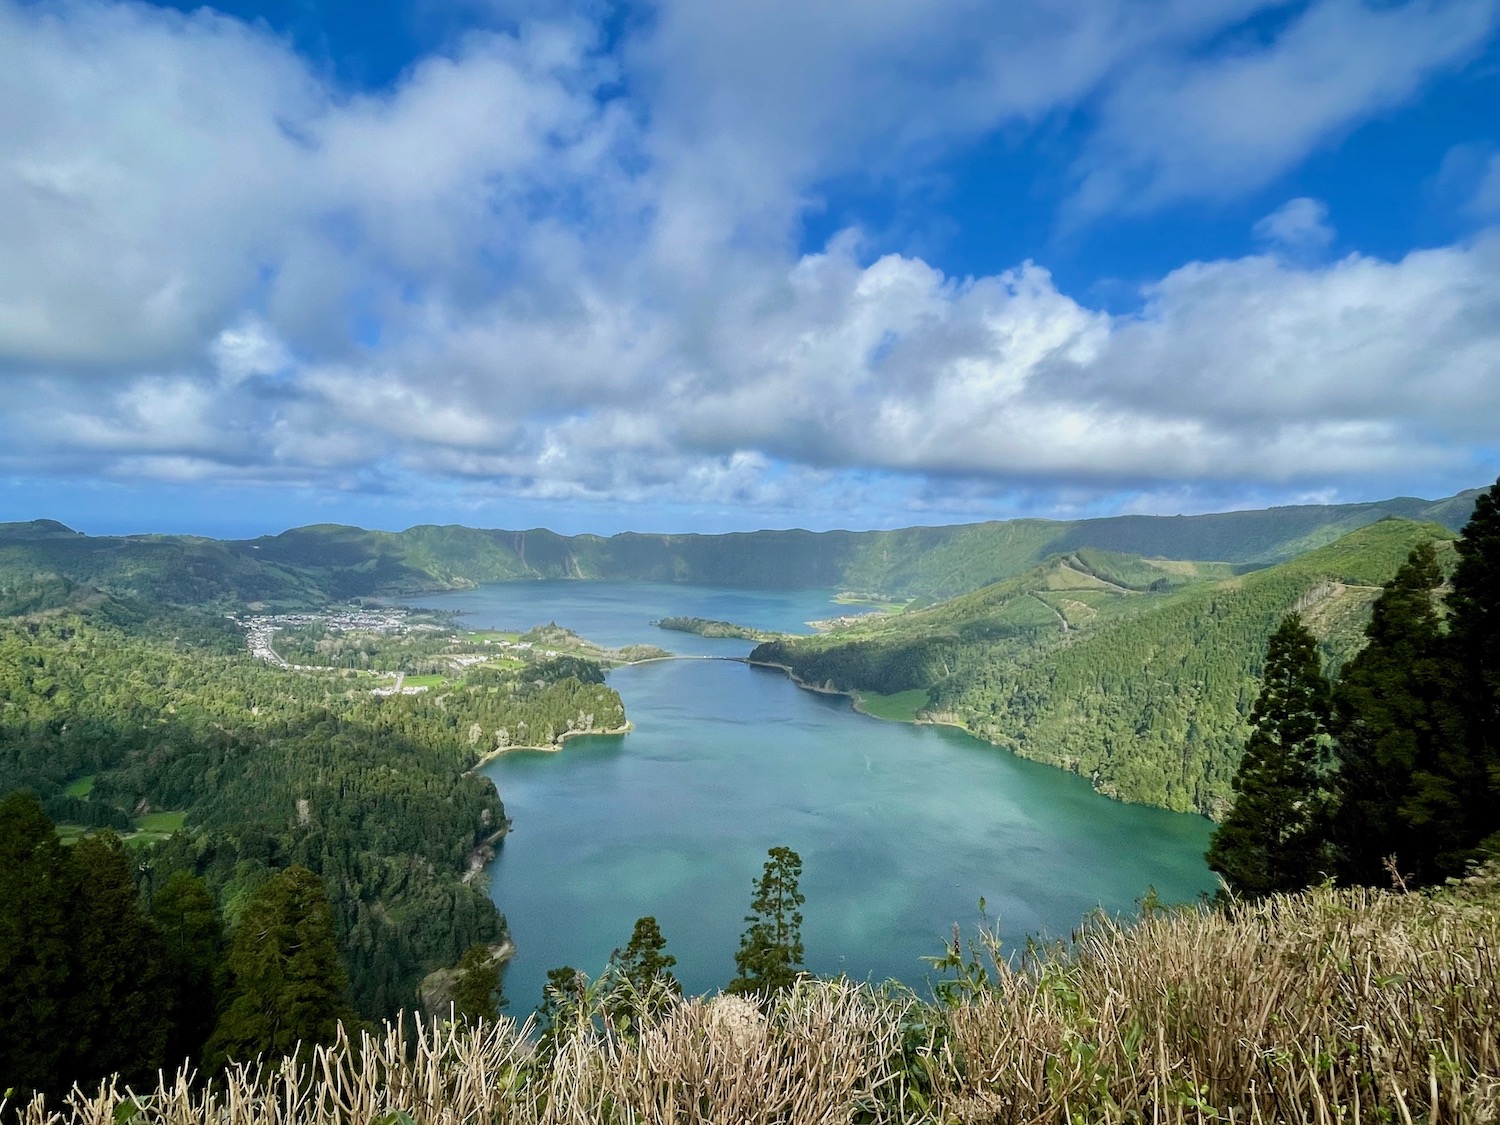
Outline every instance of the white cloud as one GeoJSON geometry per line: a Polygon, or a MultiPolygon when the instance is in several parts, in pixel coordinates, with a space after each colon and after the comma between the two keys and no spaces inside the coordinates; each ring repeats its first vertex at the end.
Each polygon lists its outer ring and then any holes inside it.
{"type": "Polygon", "coordinates": [[[1075,219],[1089,219],[1111,210],[1149,210],[1185,197],[1227,198],[1265,184],[1332,138],[1409,99],[1429,76],[1470,59],[1493,33],[1500,11],[1495,0],[1413,0],[1395,5],[1364,0],[1318,0],[1269,42],[1240,36],[1207,57],[1184,55],[1155,60],[1130,72],[1106,95],[1101,126],[1078,165],[1080,185],[1073,207],[1075,219]]]}
{"type": "Polygon", "coordinates": [[[1300,196],[1291,200],[1256,223],[1253,232],[1257,239],[1272,246],[1294,253],[1313,253],[1326,249],[1335,240],[1336,232],[1328,221],[1328,207],[1322,201],[1300,196]]]}
{"type": "Polygon", "coordinates": [[[0,364],[110,368],[191,362],[222,332],[258,310],[286,340],[313,351],[348,350],[362,317],[399,327],[414,289],[460,302],[491,291],[526,267],[553,193],[571,210],[602,205],[617,219],[622,182],[609,167],[615,141],[629,145],[629,124],[596,103],[591,91],[610,74],[589,60],[593,32],[575,25],[540,27],[521,37],[474,34],[452,57],[427,59],[385,94],[346,98],[271,35],[205,9],[188,16],[142,6],[83,2],[53,6],[0,5],[0,241],[0,364]]]}
{"type": "Polygon", "coordinates": [[[0,242],[0,364],[34,363],[88,368],[196,358],[202,342],[235,315],[267,252],[273,252],[304,188],[293,144],[278,130],[278,121],[302,119],[318,99],[303,67],[268,38],[206,10],[188,17],[117,5],[0,6],[0,242]]]}
{"type": "Polygon", "coordinates": [[[1416,253],[1395,264],[1356,256],[1319,269],[1259,258],[1191,265],[1153,285],[1143,316],[1110,318],[1059,294],[1045,272],[1035,267],[955,286],[919,262],[889,257],[863,270],[837,252],[802,264],[797,272],[814,290],[779,318],[738,325],[742,345],[726,344],[717,370],[740,364],[723,389],[702,391],[681,413],[684,433],[698,448],[760,448],[805,463],[1027,479],[1248,480],[1287,482],[1460,462],[1493,431],[1500,400],[1500,237],[1468,247],[1416,253]]]}
{"type": "Polygon", "coordinates": [[[952,279],[916,257],[874,254],[854,231],[809,256],[788,249],[820,179],[855,167],[898,168],[933,147],[1098,100],[1104,114],[1083,166],[1085,207],[1144,204],[1260,183],[1338,131],[1406,98],[1426,76],[1465,57],[1494,21],[1490,0],[1443,0],[1382,7],[1321,0],[1262,46],[1203,46],[1271,3],[1037,3],[998,8],[969,0],[663,5],[655,27],[616,58],[601,58],[594,28],[565,18],[509,34],[473,34],[376,93],[340,91],[273,36],[224,17],[101,3],[22,6],[0,0],[0,344],[2,464],[171,480],[310,481],[363,489],[428,478],[543,499],[733,505],[792,511],[803,494],[836,511],[882,489],[936,510],[923,481],[962,481],[977,497],[1019,484],[1090,490],[1128,479],[1141,495],[1174,496],[1182,481],[1304,489],[1404,465],[1461,466],[1500,419],[1500,254],[1495,237],[1388,261],[1357,256],[1313,265],[1333,236],[1321,202],[1295,198],[1255,227],[1279,255],[1189,264],[1151,285],[1141,314],[1115,317],[1067,294],[1034,262],[991,277],[952,279]],[[601,94],[622,76],[633,100],[601,94]]]}
{"type": "Polygon", "coordinates": [[[230,384],[236,384],[250,378],[278,375],[292,366],[293,358],[273,329],[257,316],[246,316],[239,324],[222,330],[214,339],[209,349],[213,364],[222,380],[230,384]]]}

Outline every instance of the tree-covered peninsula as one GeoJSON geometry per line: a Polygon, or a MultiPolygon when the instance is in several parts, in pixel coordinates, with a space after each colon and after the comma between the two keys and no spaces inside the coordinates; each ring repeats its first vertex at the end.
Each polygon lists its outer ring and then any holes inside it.
{"type": "Polygon", "coordinates": [[[669,616],[652,623],[663,630],[683,632],[710,638],[726,638],[759,641],[769,640],[780,634],[724,621],[687,616],[669,616]]]}

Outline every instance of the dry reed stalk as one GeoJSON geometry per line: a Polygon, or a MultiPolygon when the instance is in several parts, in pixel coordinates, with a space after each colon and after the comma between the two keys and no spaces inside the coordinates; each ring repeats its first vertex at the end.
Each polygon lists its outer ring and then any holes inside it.
{"type": "Polygon", "coordinates": [[[723,996],[685,1002],[642,1026],[635,1038],[617,1038],[595,1031],[571,1037],[553,1060],[548,1077],[547,1122],[671,1123],[675,1125],[816,1125],[850,1121],[858,1110],[878,1121],[881,1089],[892,1080],[891,1066],[900,1036],[901,1006],[879,1002],[868,987],[809,981],[770,1001],[766,1013],[744,998],[723,996]]]}

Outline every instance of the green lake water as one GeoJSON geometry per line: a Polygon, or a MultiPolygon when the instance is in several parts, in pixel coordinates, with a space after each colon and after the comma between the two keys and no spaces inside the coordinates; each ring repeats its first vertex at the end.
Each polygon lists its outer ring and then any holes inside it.
{"type": "MultiPolygon", "coordinates": [[[[1012,948],[1031,936],[1065,938],[1091,910],[1130,911],[1151,886],[1164,901],[1187,901],[1216,885],[1202,858],[1212,826],[1202,818],[1120,804],[1096,795],[1085,779],[1020,759],[954,729],[884,722],[855,713],[846,699],[803,691],[778,672],[726,660],[685,660],[624,667],[609,674],[636,729],[626,736],[575,738],[559,753],[516,752],[486,766],[514,825],[489,873],[493,895],[509,920],[518,951],[504,978],[514,1015],[539,1003],[546,970],[566,963],[595,976],[641,914],[656,915],[687,991],[707,991],[728,982],[750,897],[769,847],[787,845],[802,856],[806,966],[814,972],[924,986],[931,970],[920,958],[938,954],[956,922],[972,934],[981,898],[1012,948]]],[[[737,591],[659,584],[522,582],[418,599],[425,606],[463,611],[471,628],[523,628],[553,620],[607,646],[642,641],[693,655],[743,656],[750,644],[660,631],[649,622],[673,614],[718,618],[763,628],[806,631],[805,620],[847,611],[823,592],[737,591]]]]}

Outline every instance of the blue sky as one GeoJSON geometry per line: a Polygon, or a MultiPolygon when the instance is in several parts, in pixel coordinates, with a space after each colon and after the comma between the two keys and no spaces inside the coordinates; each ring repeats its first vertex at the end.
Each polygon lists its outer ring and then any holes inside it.
{"type": "Polygon", "coordinates": [[[244,536],[327,519],[395,529],[424,521],[593,531],[892,526],[1010,517],[1161,513],[1453,492],[1490,483],[1500,471],[1500,0],[1012,0],[726,0],[620,4],[495,0],[175,5],[0,0],[0,519],[58,518],[90,532],[165,530],[244,536]]]}

